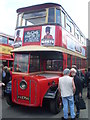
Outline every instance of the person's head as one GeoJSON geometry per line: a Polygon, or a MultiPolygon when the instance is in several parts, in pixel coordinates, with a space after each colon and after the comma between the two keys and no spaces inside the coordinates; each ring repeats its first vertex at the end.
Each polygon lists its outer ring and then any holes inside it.
{"type": "Polygon", "coordinates": [[[18,68],[17,66],[16,71],[19,71],[19,67],[18,68]]]}
{"type": "Polygon", "coordinates": [[[18,73],[20,70],[20,65],[17,65],[16,70],[18,73]]]}
{"type": "Polygon", "coordinates": [[[72,65],[72,69],[73,68],[77,70],[77,66],[76,65],[72,65]]]}
{"type": "Polygon", "coordinates": [[[16,34],[18,38],[20,35],[20,30],[19,31],[18,29],[16,34]]]}
{"type": "Polygon", "coordinates": [[[5,73],[7,70],[8,72],[8,67],[6,65],[4,68],[5,73]]]}
{"type": "Polygon", "coordinates": [[[49,34],[50,34],[50,27],[46,27],[46,33],[49,34]]]}
{"type": "Polygon", "coordinates": [[[77,71],[76,70],[75,68],[71,68],[70,72],[72,77],[74,77],[75,76],[77,71]]]}
{"type": "Polygon", "coordinates": [[[64,68],[63,75],[69,75],[70,73],[70,71],[67,67],[65,70],[64,68]]]}

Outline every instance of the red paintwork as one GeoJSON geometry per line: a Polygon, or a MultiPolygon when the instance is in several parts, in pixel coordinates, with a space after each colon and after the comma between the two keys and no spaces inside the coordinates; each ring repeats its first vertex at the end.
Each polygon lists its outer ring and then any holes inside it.
{"type": "Polygon", "coordinates": [[[59,77],[55,77],[47,78],[42,76],[34,75],[30,75],[32,76],[28,75],[26,77],[26,74],[13,74],[12,79],[12,101],[18,104],[21,104],[27,106],[42,106],[43,99],[45,94],[52,84],[53,79],[54,80],[56,85],[58,84],[59,77]],[[25,100],[19,99],[17,101],[17,95],[21,96],[25,96],[29,97],[30,93],[30,79],[31,81],[31,99],[29,103],[29,100],[25,100]],[[20,83],[23,78],[26,80],[27,84],[27,88],[26,90],[22,90],[20,87],[20,83]],[[50,84],[51,85],[48,85],[48,81],[50,84]]]}
{"type": "Polygon", "coordinates": [[[63,71],[66,67],[67,69],[67,54],[64,54],[63,52],[63,71]]]}
{"type": "Polygon", "coordinates": [[[11,58],[11,55],[7,55],[3,54],[0,56],[0,60],[13,60],[15,59],[11,58]]]}
{"type": "Polygon", "coordinates": [[[56,26],[55,29],[55,46],[62,46],[62,30],[61,26],[56,26]]]}
{"type": "MultiPolygon", "coordinates": [[[[40,42],[32,42],[24,43],[24,36],[23,34],[22,46],[31,45],[41,45],[41,40],[42,30],[42,26],[32,27],[34,26],[30,27],[24,28],[24,33],[25,31],[36,30],[40,30],[40,42]]],[[[59,26],[55,25],[55,46],[62,46],[62,30],[61,26],[59,26]]]]}

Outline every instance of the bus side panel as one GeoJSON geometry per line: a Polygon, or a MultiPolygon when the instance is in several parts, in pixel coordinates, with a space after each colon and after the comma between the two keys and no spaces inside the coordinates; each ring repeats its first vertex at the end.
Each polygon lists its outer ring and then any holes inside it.
{"type": "Polygon", "coordinates": [[[56,26],[55,31],[55,46],[62,46],[62,30],[61,26],[56,26]]]}

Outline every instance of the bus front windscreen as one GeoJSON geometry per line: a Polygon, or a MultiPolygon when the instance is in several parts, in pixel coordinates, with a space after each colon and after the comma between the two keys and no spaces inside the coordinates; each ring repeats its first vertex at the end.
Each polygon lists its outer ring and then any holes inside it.
{"type": "Polygon", "coordinates": [[[14,72],[20,72],[27,73],[28,71],[28,64],[29,54],[15,54],[14,65],[14,72]]]}

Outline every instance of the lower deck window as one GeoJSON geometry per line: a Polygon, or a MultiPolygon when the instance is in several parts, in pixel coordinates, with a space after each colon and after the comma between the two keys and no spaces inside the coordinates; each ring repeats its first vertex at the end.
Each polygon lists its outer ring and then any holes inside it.
{"type": "Polygon", "coordinates": [[[46,68],[47,70],[56,71],[62,71],[63,69],[63,61],[59,60],[47,60],[47,64],[46,68]]]}
{"type": "Polygon", "coordinates": [[[70,70],[71,66],[71,55],[67,55],[67,66],[70,70]]]}
{"type": "Polygon", "coordinates": [[[37,55],[31,55],[30,58],[30,66],[29,71],[31,72],[35,72],[40,71],[40,57],[37,55]]]}
{"type": "Polygon", "coordinates": [[[15,54],[14,65],[14,71],[17,72],[24,72],[24,73],[28,72],[28,62],[29,54],[15,54]]]}

